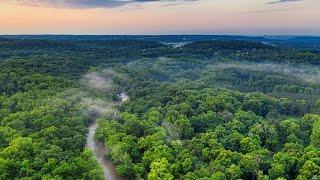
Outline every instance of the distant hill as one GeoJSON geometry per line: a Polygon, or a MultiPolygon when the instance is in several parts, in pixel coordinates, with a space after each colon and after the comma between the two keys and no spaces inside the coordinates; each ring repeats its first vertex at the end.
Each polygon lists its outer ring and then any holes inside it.
{"type": "Polygon", "coordinates": [[[129,40],[150,41],[154,41],[166,43],[189,42],[201,41],[218,40],[240,40],[258,42],[284,47],[301,49],[305,49],[320,50],[320,36],[255,36],[221,35],[2,35],[0,38],[13,39],[32,39],[45,40],[68,41],[95,41],[99,40],[103,41],[116,40],[129,40]]]}
{"type": "Polygon", "coordinates": [[[4,36],[0,36],[0,37],[14,39],[35,39],[58,40],[140,40],[149,41],[172,42],[191,42],[195,41],[214,40],[240,40],[263,41],[268,41],[268,39],[261,37],[238,36],[228,35],[2,35],[4,36]]]}

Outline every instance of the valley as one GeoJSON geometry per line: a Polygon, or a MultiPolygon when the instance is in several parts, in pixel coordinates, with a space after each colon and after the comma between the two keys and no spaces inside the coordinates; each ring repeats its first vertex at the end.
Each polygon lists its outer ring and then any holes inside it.
{"type": "Polygon", "coordinates": [[[210,40],[191,42],[175,46],[154,41],[120,40],[83,40],[60,37],[51,39],[7,38],[0,38],[0,179],[166,179],[184,179],[188,180],[205,179],[313,179],[319,178],[320,138],[320,93],[319,74],[320,56],[315,50],[296,47],[294,43],[289,46],[275,46],[250,40],[210,40]]]}

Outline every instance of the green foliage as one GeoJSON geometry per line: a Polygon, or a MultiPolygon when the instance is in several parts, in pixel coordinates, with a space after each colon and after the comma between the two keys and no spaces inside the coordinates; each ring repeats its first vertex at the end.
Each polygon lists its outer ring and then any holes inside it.
{"type": "MultiPolygon", "coordinates": [[[[62,41],[36,40],[12,40],[0,39],[0,179],[103,179],[102,170],[89,150],[85,148],[86,127],[91,119],[84,112],[77,96],[79,80],[86,72],[99,71],[105,68],[111,68],[125,76],[114,76],[112,80],[116,84],[118,91],[125,90],[130,96],[130,100],[119,106],[119,113],[113,117],[102,117],[94,138],[103,143],[108,149],[106,156],[112,160],[119,174],[134,179],[187,179],[191,180],[202,179],[319,179],[320,140],[320,107],[319,103],[320,91],[318,68],[320,56],[314,52],[276,47],[254,42],[238,41],[217,41],[195,42],[179,48],[173,48],[157,42],[131,41],[62,41]]],[[[101,97],[106,95],[95,91],[95,96],[101,97]]]]}
{"type": "Polygon", "coordinates": [[[170,172],[170,165],[166,159],[164,158],[160,158],[162,159],[156,159],[151,163],[150,168],[150,173],[148,175],[148,179],[151,180],[160,180],[164,179],[169,180],[173,180],[174,178],[174,177],[170,172]]]}
{"type": "Polygon", "coordinates": [[[311,144],[315,147],[320,148],[320,121],[316,121],[318,122],[315,122],[312,129],[312,133],[310,138],[311,140],[311,144]]]}

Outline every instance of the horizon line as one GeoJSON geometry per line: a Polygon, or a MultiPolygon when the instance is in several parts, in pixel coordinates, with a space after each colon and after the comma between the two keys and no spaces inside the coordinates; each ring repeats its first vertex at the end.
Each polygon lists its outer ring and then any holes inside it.
{"type": "Polygon", "coordinates": [[[194,33],[186,34],[185,33],[179,34],[180,33],[174,34],[129,34],[131,33],[127,34],[75,34],[69,33],[71,34],[56,33],[58,34],[52,33],[42,33],[36,34],[38,33],[34,33],[30,34],[0,34],[0,36],[245,36],[250,37],[273,36],[309,36],[318,37],[320,36],[320,32],[317,36],[317,34],[218,34],[220,33],[214,34],[192,34],[194,33]]]}

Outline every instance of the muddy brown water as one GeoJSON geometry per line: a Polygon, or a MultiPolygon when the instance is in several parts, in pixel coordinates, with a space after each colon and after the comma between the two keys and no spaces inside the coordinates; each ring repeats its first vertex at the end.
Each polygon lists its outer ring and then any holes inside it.
{"type": "MultiPolygon", "coordinates": [[[[87,142],[87,146],[94,154],[94,156],[95,158],[103,169],[104,175],[106,180],[125,180],[129,179],[118,175],[116,171],[116,167],[113,164],[111,160],[106,159],[104,155],[105,155],[106,150],[103,144],[98,142],[94,141],[94,135],[97,128],[97,121],[94,121],[88,128],[87,142]]],[[[128,97],[126,93],[121,93],[119,96],[121,100],[119,103],[115,103],[118,104],[120,104],[128,100],[129,97],[128,97]]]]}

